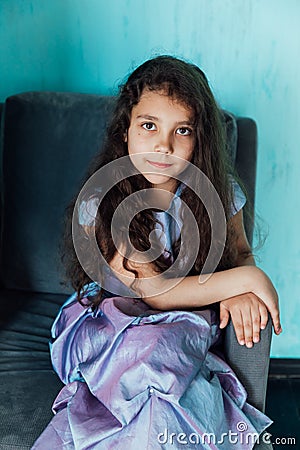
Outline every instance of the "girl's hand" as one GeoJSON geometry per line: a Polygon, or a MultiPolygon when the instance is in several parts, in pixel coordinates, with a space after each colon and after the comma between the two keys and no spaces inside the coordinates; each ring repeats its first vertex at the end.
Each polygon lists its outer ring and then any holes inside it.
{"type": "Polygon", "coordinates": [[[260,338],[260,330],[266,327],[268,320],[268,311],[265,305],[254,293],[250,292],[226,299],[220,302],[220,328],[225,328],[229,321],[230,315],[232,320],[238,342],[242,345],[246,344],[247,348],[251,348],[253,344],[259,342],[260,338]]]}
{"type": "Polygon", "coordinates": [[[249,290],[258,297],[265,305],[270,313],[272,319],[274,330],[277,335],[281,333],[282,331],[280,320],[279,306],[278,301],[278,295],[271,281],[267,275],[260,269],[256,267],[252,267],[251,270],[255,269],[255,273],[256,275],[253,279],[253,288],[249,290]]]}
{"type": "Polygon", "coordinates": [[[229,318],[231,314],[238,341],[242,345],[246,344],[250,348],[253,342],[259,342],[259,331],[266,326],[268,318],[267,312],[269,311],[272,319],[274,330],[277,335],[282,332],[279,310],[277,293],[271,281],[263,271],[253,265],[246,268],[250,275],[249,292],[226,299],[220,302],[220,314],[221,320],[220,327],[223,328],[227,325],[229,318]]]}

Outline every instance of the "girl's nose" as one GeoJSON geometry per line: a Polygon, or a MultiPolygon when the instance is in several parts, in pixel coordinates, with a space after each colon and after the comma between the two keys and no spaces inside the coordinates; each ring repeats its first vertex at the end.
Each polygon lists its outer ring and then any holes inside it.
{"type": "Polygon", "coordinates": [[[159,139],[155,146],[155,151],[168,154],[168,153],[172,153],[173,149],[172,143],[170,138],[168,137],[162,138],[161,136],[161,139],[159,139]]]}

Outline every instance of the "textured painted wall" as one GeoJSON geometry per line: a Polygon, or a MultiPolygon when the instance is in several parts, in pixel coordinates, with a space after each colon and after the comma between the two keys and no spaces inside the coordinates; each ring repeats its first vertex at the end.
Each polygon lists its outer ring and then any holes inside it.
{"type": "Polygon", "coordinates": [[[299,173],[300,159],[299,143],[300,65],[300,2],[295,0],[162,0],[143,1],[139,0],[51,0],[0,0],[0,101],[12,94],[27,90],[52,90],[90,92],[108,94],[115,92],[118,85],[132,68],[151,56],[162,53],[169,53],[187,58],[200,65],[207,74],[217,98],[222,106],[240,115],[249,115],[257,121],[259,129],[259,150],[257,196],[257,210],[264,220],[264,227],[269,230],[269,236],[259,255],[258,263],[272,278],[280,294],[284,334],[273,339],[272,356],[300,357],[299,309],[300,291],[299,201],[300,195],[299,173]]]}

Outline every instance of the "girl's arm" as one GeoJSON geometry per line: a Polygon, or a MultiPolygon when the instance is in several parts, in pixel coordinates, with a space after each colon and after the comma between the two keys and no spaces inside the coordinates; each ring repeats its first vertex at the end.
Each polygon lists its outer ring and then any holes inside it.
{"type": "MultiPolygon", "coordinates": [[[[153,308],[164,310],[173,309],[194,309],[220,301],[221,319],[221,327],[224,328],[227,324],[230,316],[231,316],[239,342],[251,346],[252,342],[258,342],[260,329],[266,325],[268,318],[267,310],[270,312],[276,334],[280,334],[281,329],[279,315],[277,294],[271,282],[264,272],[257,268],[246,237],[242,220],[242,211],[231,219],[237,235],[237,245],[238,251],[237,264],[236,268],[212,274],[209,278],[205,274],[206,283],[199,284],[199,276],[191,276],[181,279],[171,280],[173,286],[167,292],[161,278],[152,278],[157,275],[151,263],[146,262],[138,264],[129,261],[129,266],[138,272],[139,279],[135,280],[134,287],[141,288],[143,293],[141,298],[153,308]],[[158,294],[153,296],[153,290],[158,294]],[[148,278],[147,284],[143,281],[148,278]]],[[[126,285],[133,288],[132,283],[135,278],[134,274],[123,268],[123,256],[117,252],[109,265],[115,270],[115,275],[126,285]]],[[[91,227],[86,227],[87,235],[91,232],[91,227]]]]}
{"type": "Polygon", "coordinates": [[[250,265],[256,265],[254,257],[252,253],[251,248],[246,235],[244,226],[243,217],[243,210],[241,209],[238,213],[231,217],[229,225],[233,228],[236,237],[237,259],[236,264],[237,266],[250,265]]]}
{"type": "Polygon", "coordinates": [[[155,277],[156,273],[153,267],[150,263],[134,263],[133,258],[129,262],[129,266],[133,269],[138,272],[139,277],[131,287],[131,284],[134,279],[134,274],[125,270],[122,264],[123,257],[117,252],[110,264],[115,271],[115,275],[124,283],[132,288],[137,288],[137,292],[142,291],[142,299],[153,308],[162,310],[179,309],[196,309],[217,302],[228,301],[227,307],[230,315],[236,311],[239,304],[245,309],[246,302],[238,301],[237,297],[244,294],[248,298],[246,312],[248,313],[249,307],[249,303],[253,303],[255,295],[265,304],[271,315],[275,329],[280,328],[277,294],[270,280],[264,272],[255,266],[242,266],[208,275],[196,276],[191,276],[169,280],[155,277]],[[170,288],[166,290],[168,283],[170,288]]]}
{"type": "MultiPolygon", "coordinates": [[[[252,348],[253,344],[259,342],[260,338],[260,330],[266,327],[268,319],[268,310],[264,302],[252,292],[233,297],[220,302],[220,328],[225,328],[229,322],[230,316],[233,323],[238,341],[242,345],[246,344],[247,347],[252,348]]],[[[231,218],[230,225],[234,228],[235,234],[237,238],[236,242],[237,252],[237,266],[250,265],[255,267],[255,261],[248,241],[245,232],[243,221],[243,211],[241,210],[231,218]]],[[[276,307],[277,309],[278,319],[277,323],[273,320],[274,330],[276,334],[280,334],[282,330],[279,320],[278,301],[276,307]]],[[[272,319],[274,319],[273,314],[272,319]]]]}

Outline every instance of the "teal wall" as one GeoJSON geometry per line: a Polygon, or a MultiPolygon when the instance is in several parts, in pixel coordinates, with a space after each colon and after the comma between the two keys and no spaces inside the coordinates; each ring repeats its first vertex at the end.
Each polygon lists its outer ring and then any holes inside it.
{"type": "Polygon", "coordinates": [[[298,30],[300,21],[300,2],[295,0],[106,0],[0,0],[0,101],[9,95],[26,90],[52,90],[90,92],[107,94],[115,92],[117,86],[131,69],[149,57],[161,53],[169,53],[187,58],[200,65],[208,75],[215,94],[222,106],[240,115],[249,115],[257,121],[259,128],[259,151],[257,193],[257,209],[269,231],[268,239],[260,252],[258,264],[268,273],[279,291],[284,332],[280,337],[273,337],[272,355],[277,357],[300,357],[299,309],[300,291],[300,248],[299,244],[300,202],[300,116],[300,34],[298,30]]]}

